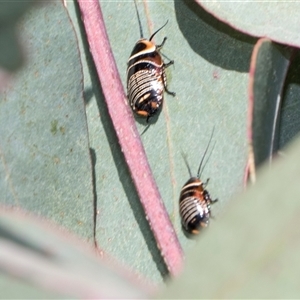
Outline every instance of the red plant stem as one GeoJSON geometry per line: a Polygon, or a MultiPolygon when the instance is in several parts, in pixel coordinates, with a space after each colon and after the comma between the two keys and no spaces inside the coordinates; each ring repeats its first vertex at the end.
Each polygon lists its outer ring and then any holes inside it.
{"type": "Polygon", "coordinates": [[[127,101],[120,78],[110,46],[100,6],[98,0],[78,0],[78,1],[90,48],[102,87],[109,113],[111,118],[123,153],[148,221],[162,255],[169,271],[172,275],[176,275],[180,272],[183,261],[183,252],[162,200],[151,171],[132,113],[127,101]]]}

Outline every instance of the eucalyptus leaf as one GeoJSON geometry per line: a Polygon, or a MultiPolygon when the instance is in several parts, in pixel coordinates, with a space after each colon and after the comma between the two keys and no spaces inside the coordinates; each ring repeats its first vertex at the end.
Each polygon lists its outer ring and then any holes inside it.
{"type": "MultiPolygon", "coordinates": [[[[28,59],[26,67],[19,73],[1,97],[0,107],[1,141],[0,186],[5,205],[20,207],[51,219],[92,242],[94,235],[98,246],[123,264],[128,265],[136,272],[156,283],[161,283],[167,272],[134,188],[106,108],[98,79],[88,47],[80,14],[75,2],[67,2],[67,8],[71,18],[71,23],[61,2],[52,2],[47,6],[30,12],[18,28],[22,35],[28,59]]],[[[205,268],[199,273],[197,258],[189,263],[189,249],[198,244],[197,240],[188,239],[182,231],[178,208],[178,199],[182,185],[187,181],[189,175],[181,154],[186,153],[192,172],[196,173],[213,128],[215,128],[213,139],[214,147],[201,178],[204,182],[209,176],[210,180],[208,189],[212,197],[220,200],[211,210],[216,219],[211,220],[211,227],[200,236],[201,249],[196,248],[197,254],[192,254],[204,259],[217,257],[228,237],[231,242],[235,241],[231,235],[237,226],[240,235],[255,239],[239,225],[244,219],[245,212],[237,214],[237,221],[224,233],[222,222],[228,217],[225,209],[240,209],[240,204],[229,201],[242,187],[247,155],[247,142],[246,138],[248,87],[250,58],[256,40],[235,30],[214,18],[193,1],[156,2],[137,1],[137,6],[141,19],[143,36],[147,38],[168,20],[168,24],[155,37],[154,43],[160,44],[164,37],[168,38],[161,52],[165,61],[174,60],[175,64],[167,69],[168,87],[177,94],[175,98],[165,94],[164,104],[160,113],[151,120],[147,131],[145,119],[135,118],[155,179],[181,243],[187,254],[187,271],[193,263],[194,269],[188,278],[198,279],[206,277],[204,287],[211,282],[203,295],[223,295],[222,284],[215,294],[208,294],[214,287],[214,278],[219,266],[212,262],[212,272],[205,268]],[[215,230],[222,230],[216,239],[215,230]],[[201,251],[209,245],[210,252],[201,251]],[[217,244],[210,244],[207,239],[211,239],[217,244]]],[[[102,1],[101,6],[115,59],[125,89],[127,60],[140,34],[134,2],[102,1]]],[[[258,226],[263,218],[257,203],[256,210],[260,215],[251,214],[258,226]]],[[[94,276],[86,269],[86,277],[94,276]]],[[[219,277],[226,277],[225,268],[219,277]]],[[[225,267],[231,271],[230,264],[226,262],[225,267]]],[[[230,291],[224,296],[237,295],[230,291]]]]}
{"type": "Polygon", "coordinates": [[[281,149],[300,132],[300,117],[299,119],[300,112],[300,75],[300,54],[299,49],[292,58],[290,68],[287,75],[283,96],[283,100],[281,113],[280,128],[279,127],[280,133],[279,145],[281,149]]]}
{"type": "Polygon", "coordinates": [[[291,58],[292,50],[275,44],[267,39],[261,39],[258,42],[253,53],[251,66],[250,83],[249,89],[252,96],[251,102],[253,102],[252,129],[252,142],[255,159],[255,163],[258,167],[265,160],[271,161],[273,154],[277,152],[279,147],[279,133],[280,115],[284,84],[291,58]]]}
{"type": "Polygon", "coordinates": [[[297,13],[300,8],[300,3],[296,1],[278,1],[274,2],[265,0],[261,1],[245,1],[241,2],[231,1],[223,1],[219,0],[213,1],[206,1],[196,0],[204,9],[220,20],[238,30],[247,34],[257,37],[267,37],[274,41],[284,44],[299,47],[300,45],[300,38],[298,32],[299,27],[297,13]]]}
{"type": "Polygon", "coordinates": [[[179,278],[169,283],[168,287],[158,295],[159,299],[256,299],[262,298],[269,299],[287,299],[298,298],[299,292],[298,275],[300,271],[298,261],[300,246],[300,239],[298,225],[298,216],[300,208],[299,197],[300,189],[298,180],[300,165],[299,157],[300,145],[299,137],[285,152],[285,156],[274,162],[271,167],[267,164],[259,170],[257,183],[242,194],[236,196],[224,213],[209,229],[201,238],[195,248],[191,249],[186,256],[186,268],[179,278]]]}
{"type": "Polygon", "coordinates": [[[82,72],[76,37],[67,14],[61,2],[52,2],[45,6],[33,9],[29,12],[23,22],[19,24],[18,29],[22,36],[22,42],[27,53],[27,62],[23,69],[18,72],[4,92],[0,96],[0,136],[1,144],[0,149],[1,163],[0,176],[1,203],[10,206],[23,208],[49,218],[69,228],[81,236],[93,241],[94,222],[92,174],[84,103],[82,95],[82,72]]]}
{"type": "MultiPolygon", "coordinates": [[[[155,37],[155,43],[159,44],[166,35],[168,38],[162,50],[166,62],[172,58],[176,63],[167,69],[168,88],[177,93],[175,98],[165,94],[164,104],[161,112],[150,121],[150,127],[141,135],[152,170],[170,216],[183,247],[188,250],[196,242],[187,238],[182,231],[178,210],[178,201],[181,187],[187,180],[189,175],[181,155],[182,152],[186,153],[193,173],[196,172],[214,126],[215,130],[213,141],[216,145],[204,171],[202,181],[211,178],[208,188],[213,198],[219,198],[219,203],[213,207],[213,215],[218,216],[232,195],[239,191],[242,185],[247,150],[246,135],[246,120],[248,73],[251,54],[255,40],[237,32],[215,20],[202,9],[191,1],[159,2],[148,2],[146,6],[139,0],[137,5],[141,20],[143,36],[147,38],[168,20],[168,24],[155,37]]],[[[82,24],[77,24],[79,12],[68,2],[68,9],[79,34],[84,72],[84,80],[90,143],[95,155],[95,177],[98,213],[96,223],[96,236],[98,244],[106,251],[154,281],[160,283],[166,271],[136,194],[115,136],[99,86],[86,43],[82,24]]],[[[124,2],[104,1],[101,5],[113,53],[125,88],[127,61],[136,41],[141,37],[134,2],[124,2]]],[[[147,125],[144,119],[136,118],[139,133],[144,131],[147,125]]]]}
{"type": "Polygon", "coordinates": [[[73,236],[65,230],[48,221],[42,220],[21,210],[6,209],[0,206],[0,271],[1,298],[8,298],[29,299],[33,297],[40,298],[53,298],[58,299],[65,298],[88,299],[118,299],[122,298],[135,299],[145,298],[150,292],[150,288],[142,281],[129,275],[129,272],[116,266],[108,257],[103,258],[103,253],[95,251],[90,244],[86,244],[73,236]]]}

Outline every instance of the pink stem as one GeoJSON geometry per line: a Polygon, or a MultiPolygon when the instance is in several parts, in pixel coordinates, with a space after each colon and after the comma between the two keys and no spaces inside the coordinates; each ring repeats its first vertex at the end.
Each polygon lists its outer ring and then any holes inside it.
{"type": "Polygon", "coordinates": [[[110,46],[100,6],[98,0],[78,0],[78,1],[90,48],[102,87],[109,113],[111,118],[123,153],[144,210],[148,221],[152,230],[158,246],[164,259],[169,271],[172,275],[176,275],[180,272],[183,261],[183,252],[162,200],[151,171],[131,110],[128,104],[110,46]]]}

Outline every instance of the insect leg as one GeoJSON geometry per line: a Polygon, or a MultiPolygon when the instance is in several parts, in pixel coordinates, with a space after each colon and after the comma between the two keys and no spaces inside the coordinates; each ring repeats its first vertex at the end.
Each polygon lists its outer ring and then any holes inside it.
{"type": "Polygon", "coordinates": [[[169,91],[167,87],[165,76],[164,73],[165,75],[164,71],[162,75],[162,80],[165,92],[173,96],[174,98],[176,95],[176,93],[174,92],[169,91]]]}
{"type": "Polygon", "coordinates": [[[166,64],[164,62],[163,67],[165,68],[169,67],[169,66],[174,64],[174,61],[172,60],[170,61],[166,64]]]}
{"type": "Polygon", "coordinates": [[[203,183],[203,186],[206,187],[208,185],[210,178],[207,178],[206,182],[203,183]]]}
{"type": "Polygon", "coordinates": [[[164,38],[161,44],[160,45],[156,45],[156,50],[160,50],[163,46],[165,43],[167,39],[167,37],[164,37],[164,38]]]}
{"type": "Polygon", "coordinates": [[[218,198],[217,198],[213,200],[211,200],[211,204],[213,204],[217,202],[218,200],[218,198]]]}
{"type": "Polygon", "coordinates": [[[166,93],[167,93],[173,96],[174,98],[176,95],[176,93],[174,92],[169,91],[166,86],[164,86],[166,93]]]}

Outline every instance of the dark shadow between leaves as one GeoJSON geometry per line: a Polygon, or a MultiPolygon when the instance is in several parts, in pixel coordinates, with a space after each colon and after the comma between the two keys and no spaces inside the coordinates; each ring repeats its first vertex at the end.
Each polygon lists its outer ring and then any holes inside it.
{"type": "Polygon", "coordinates": [[[97,247],[96,231],[97,210],[97,198],[96,179],[96,170],[95,168],[97,159],[95,150],[92,148],[90,148],[90,154],[92,165],[92,172],[93,190],[93,198],[94,214],[94,224],[93,233],[95,247],[96,245],[97,247]]]}
{"type": "Polygon", "coordinates": [[[94,96],[94,92],[92,88],[88,88],[84,90],[83,93],[85,105],[88,105],[89,103],[93,97],[94,96]]]}
{"type": "MultiPolygon", "coordinates": [[[[86,36],[84,30],[83,24],[80,22],[80,30],[84,40],[85,54],[91,76],[93,92],[96,98],[97,104],[101,118],[100,120],[107,138],[116,168],[118,170],[118,174],[127,198],[136,221],[143,236],[159,272],[164,278],[168,273],[168,272],[163,259],[159,250],[157,247],[155,239],[148,223],[146,219],[144,211],[140,202],[134,185],[131,179],[131,176],[126,164],[123,154],[119,146],[114,145],[119,145],[117,137],[105,103],[100,84],[96,79],[98,76],[89,50],[88,43],[85,39],[86,36]]],[[[81,19],[79,8],[77,2],[75,6],[78,19],[81,19]]],[[[89,93],[92,91],[86,91],[89,93]]]]}
{"type": "Polygon", "coordinates": [[[300,96],[299,98],[300,90],[300,53],[298,50],[297,52],[292,61],[291,60],[291,65],[287,75],[283,96],[283,100],[281,110],[280,128],[279,139],[279,148],[281,149],[295,137],[300,131],[300,96]]]}
{"type": "Polygon", "coordinates": [[[249,72],[250,59],[253,47],[257,39],[242,33],[221,22],[207,12],[200,6],[196,2],[188,0],[182,1],[174,1],[174,6],[177,20],[179,27],[192,49],[202,57],[211,63],[224,69],[233,70],[240,72],[249,72]]]}

